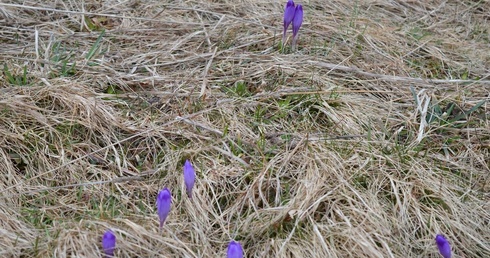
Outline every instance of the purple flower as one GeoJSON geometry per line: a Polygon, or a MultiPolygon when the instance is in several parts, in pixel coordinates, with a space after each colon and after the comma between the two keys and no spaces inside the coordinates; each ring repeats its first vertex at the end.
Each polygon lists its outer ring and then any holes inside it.
{"type": "Polygon", "coordinates": [[[160,223],[160,229],[162,228],[165,221],[170,211],[171,205],[171,192],[166,188],[164,188],[164,189],[160,191],[157,197],[156,203],[157,207],[157,212],[159,217],[160,223]]]}
{"type": "Polygon", "coordinates": [[[285,42],[286,36],[286,32],[290,24],[293,20],[295,13],[295,5],[293,0],[288,0],[288,1],[285,7],[284,13],[283,24],[284,28],[283,33],[283,45],[285,42]]]}
{"type": "Polygon", "coordinates": [[[243,250],[239,242],[231,241],[228,246],[227,253],[227,258],[243,258],[243,250]]]}
{"type": "Polygon", "coordinates": [[[189,198],[192,198],[192,190],[195,182],[195,178],[196,176],[195,171],[191,163],[187,160],[186,161],[183,168],[184,172],[184,180],[186,188],[186,191],[189,198]]]}
{"type": "Polygon", "coordinates": [[[107,258],[108,257],[113,257],[116,243],[116,237],[110,229],[108,229],[104,234],[102,238],[102,244],[103,250],[107,258]]]}
{"type": "Polygon", "coordinates": [[[298,33],[303,21],[303,10],[302,5],[298,4],[295,9],[294,16],[292,21],[293,37],[292,48],[294,49],[296,45],[297,40],[299,35],[298,33]]]}
{"type": "Polygon", "coordinates": [[[440,253],[444,258],[451,258],[451,247],[449,243],[446,238],[442,235],[438,234],[435,239],[437,245],[440,253]]]}

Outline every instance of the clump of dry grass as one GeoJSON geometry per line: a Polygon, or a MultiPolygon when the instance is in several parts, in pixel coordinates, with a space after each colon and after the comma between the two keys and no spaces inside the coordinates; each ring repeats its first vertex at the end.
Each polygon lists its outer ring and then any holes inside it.
{"type": "Polygon", "coordinates": [[[472,1],[394,2],[331,1],[326,7],[323,1],[304,2],[305,18],[297,52],[280,49],[282,3],[248,1],[176,1],[166,4],[159,1],[42,1],[8,1],[0,4],[2,73],[0,107],[0,190],[0,253],[2,257],[101,256],[100,237],[108,227],[118,236],[117,257],[222,257],[231,238],[241,242],[248,257],[438,257],[433,237],[438,233],[446,234],[457,257],[490,257],[489,157],[490,33],[487,23],[489,3],[472,1]],[[173,190],[173,206],[163,231],[159,233],[155,205],[156,193],[165,186],[173,190]],[[186,198],[181,169],[186,159],[192,160],[198,175],[193,200],[186,198]],[[425,109],[414,100],[416,95],[431,101],[425,109]],[[417,139],[423,115],[427,121],[417,139]]]}

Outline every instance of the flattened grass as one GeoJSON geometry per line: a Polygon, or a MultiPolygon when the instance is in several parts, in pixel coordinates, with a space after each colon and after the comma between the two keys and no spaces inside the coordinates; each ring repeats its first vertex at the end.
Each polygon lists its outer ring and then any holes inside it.
{"type": "Polygon", "coordinates": [[[32,1],[0,3],[0,58],[3,64],[0,83],[0,229],[0,256],[5,257],[101,257],[100,237],[108,227],[118,236],[117,257],[222,257],[231,238],[242,243],[247,257],[437,257],[434,236],[440,232],[449,239],[456,257],[490,257],[489,197],[490,181],[490,115],[488,103],[490,92],[490,31],[482,25],[488,21],[489,2],[449,1],[442,3],[414,3],[331,1],[327,7],[323,1],[304,2],[305,22],[300,32],[299,51],[280,48],[283,3],[266,3],[249,0],[238,3],[230,1],[176,1],[166,4],[159,1],[116,2],[32,1]],[[163,231],[159,233],[155,204],[156,195],[163,186],[172,189],[173,207],[163,231]],[[181,169],[186,159],[193,161],[198,177],[192,201],[186,198],[181,169]]]}

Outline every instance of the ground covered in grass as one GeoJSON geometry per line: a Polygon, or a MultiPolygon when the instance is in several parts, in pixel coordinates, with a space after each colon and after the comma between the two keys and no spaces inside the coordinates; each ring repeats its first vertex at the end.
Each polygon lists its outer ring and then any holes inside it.
{"type": "Polygon", "coordinates": [[[434,240],[436,234],[445,234],[452,246],[454,257],[490,257],[490,18],[488,1],[346,1],[301,1],[305,16],[296,51],[292,51],[289,43],[281,48],[283,1],[230,0],[148,1],[4,0],[0,5],[0,169],[0,257],[101,257],[101,235],[110,227],[117,237],[116,257],[224,257],[229,240],[240,241],[247,257],[439,257],[434,240]],[[155,205],[157,192],[167,186],[173,194],[172,209],[161,233],[155,205]],[[182,168],[186,158],[192,162],[198,174],[192,200],[185,193],[182,168]]]}

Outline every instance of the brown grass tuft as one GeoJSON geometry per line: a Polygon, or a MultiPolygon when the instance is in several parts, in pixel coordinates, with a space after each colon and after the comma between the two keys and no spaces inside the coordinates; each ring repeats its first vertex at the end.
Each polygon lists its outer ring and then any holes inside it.
{"type": "Polygon", "coordinates": [[[234,1],[44,1],[0,2],[0,59],[3,65],[0,85],[0,257],[101,257],[101,238],[104,231],[111,227],[118,238],[116,257],[225,257],[227,243],[233,238],[243,245],[247,257],[438,257],[434,239],[439,232],[448,237],[456,257],[490,257],[490,121],[490,34],[488,1],[334,1],[296,1],[304,5],[305,19],[300,34],[299,51],[280,50],[283,2],[234,1]],[[162,233],[159,229],[155,206],[156,193],[167,186],[173,193],[173,207],[162,233]],[[185,196],[181,167],[187,158],[195,165],[198,176],[192,201],[185,196]]]}

